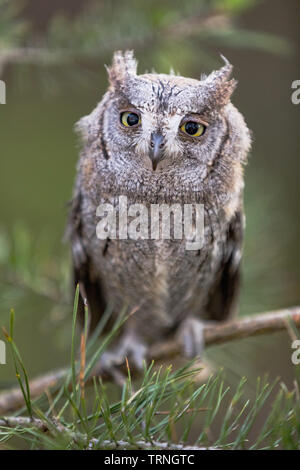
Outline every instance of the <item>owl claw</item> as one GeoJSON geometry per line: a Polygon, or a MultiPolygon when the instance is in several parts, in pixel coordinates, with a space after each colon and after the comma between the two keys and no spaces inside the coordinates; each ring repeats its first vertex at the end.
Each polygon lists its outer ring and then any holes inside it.
{"type": "Polygon", "coordinates": [[[128,332],[121,340],[115,349],[103,353],[95,369],[95,374],[100,375],[104,375],[112,378],[114,382],[121,386],[125,383],[126,379],[125,375],[120,371],[120,367],[124,364],[126,358],[128,359],[129,365],[131,364],[138,370],[143,370],[143,363],[146,357],[147,347],[134,335],[128,332]]]}
{"type": "Polygon", "coordinates": [[[96,366],[93,372],[94,375],[105,376],[110,378],[118,385],[122,387],[126,381],[125,375],[120,371],[119,367],[122,363],[122,357],[117,354],[117,352],[109,351],[103,353],[96,366]]]}
{"type": "Polygon", "coordinates": [[[147,347],[134,333],[128,332],[123,338],[120,344],[119,351],[123,357],[123,358],[127,357],[129,364],[132,363],[138,370],[142,370],[144,361],[146,357],[147,347]]]}
{"type": "Polygon", "coordinates": [[[193,317],[190,317],[183,321],[183,322],[179,329],[178,335],[180,343],[182,344],[184,355],[189,358],[200,357],[202,356],[204,348],[204,323],[200,320],[193,317]]]}

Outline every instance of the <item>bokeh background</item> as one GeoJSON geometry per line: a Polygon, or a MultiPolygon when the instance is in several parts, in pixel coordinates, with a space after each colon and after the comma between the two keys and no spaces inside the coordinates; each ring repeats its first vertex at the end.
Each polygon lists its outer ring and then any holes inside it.
{"type": "MultiPolygon", "coordinates": [[[[74,123],[82,116],[89,113],[100,99],[107,86],[104,64],[109,64],[114,49],[135,48],[140,72],[154,68],[160,72],[168,72],[171,66],[183,75],[196,77],[221,65],[220,52],[234,64],[234,77],[240,82],[232,100],[244,115],[253,135],[253,147],[246,172],[245,205],[247,220],[243,274],[244,279],[240,305],[241,315],[300,304],[299,133],[300,107],[291,103],[292,81],[300,79],[299,60],[300,43],[299,32],[300,4],[298,0],[203,0],[184,2],[175,0],[138,2],[134,1],[34,0],[21,2],[0,0],[0,78],[6,81],[7,104],[0,107],[0,325],[7,325],[10,308],[14,307],[16,314],[15,338],[31,377],[52,368],[69,363],[69,354],[72,299],[69,294],[69,262],[68,247],[62,242],[66,217],[66,203],[70,199],[78,154],[78,143],[73,131],[74,123]]],[[[248,376],[249,395],[255,389],[255,377],[268,373],[271,379],[280,375],[288,384],[292,379],[290,340],[286,332],[237,342],[207,350],[207,357],[216,367],[225,366],[229,382],[237,382],[241,376],[248,376]]],[[[13,368],[9,357],[7,366],[0,366],[0,389],[14,383],[13,368]]]]}

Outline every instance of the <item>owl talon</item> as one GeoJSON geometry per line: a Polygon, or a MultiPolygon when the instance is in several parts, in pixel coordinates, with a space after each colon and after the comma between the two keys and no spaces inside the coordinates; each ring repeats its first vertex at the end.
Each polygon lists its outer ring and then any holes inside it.
{"type": "Polygon", "coordinates": [[[143,363],[146,357],[147,348],[143,342],[133,333],[129,333],[124,336],[123,340],[121,343],[119,350],[123,357],[123,358],[127,357],[129,364],[132,363],[139,371],[143,370],[143,363]]]}
{"type": "Polygon", "coordinates": [[[178,334],[180,343],[182,344],[184,355],[189,358],[200,357],[202,356],[204,348],[204,323],[196,318],[190,317],[185,320],[180,327],[178,334]]]}
{"type": "Polygon", "coordinates": [[[118,367],[122,364],[122,357],[116,352],[112,351],[108,351],[103,353],[96,366],[93,372],[94,375],[105,376],[111,378],[114,382],[120,386],[122,386],[126,380],[124,375],[118,367]]]}
{"type": "Polygon", "coordinates": [[[136,336],[130,333],[124,336],[119,345],[114,350],[108,351],[103,353],[94,372],[98,375],[105,375],[111,377],[117,384],[122,386],[126,380],[125,375],[121,372],[119,367],[125,362],[125,358],[127,358],[129,363],[133,365],[138,370],[142,370],[144,360],[145,360],[147,348],[136,336]]]}

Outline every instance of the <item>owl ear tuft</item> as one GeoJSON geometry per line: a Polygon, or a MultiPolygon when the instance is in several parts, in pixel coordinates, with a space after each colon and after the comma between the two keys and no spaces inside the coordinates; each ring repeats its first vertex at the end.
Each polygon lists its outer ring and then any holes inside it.
{"type": "Polygon", "coordinates": [[[236,87],[237,83],[235,79],[228,80],[232,72],[233,67],[225,57],[221,55],[222,58],[225,64],[222,68],[218,70],[213,72],[208,76],[201,77],[202,83],[201,90],[206,92],[208,101],[208,106],[215,108],[220,108],[226,105],[230,100],[232,94],[236,87]]]}
{"type": "Polygon", "coordinates": [[[109,81],[111,86],[113,89],[122,88],[128,78],[137,74],[137,62],[134,56],[133,51],[125,51],[124,53],[121,51],[116,51],[114,54],[112,64],[110,67],[106,67],[108,72],[109,81]]]}

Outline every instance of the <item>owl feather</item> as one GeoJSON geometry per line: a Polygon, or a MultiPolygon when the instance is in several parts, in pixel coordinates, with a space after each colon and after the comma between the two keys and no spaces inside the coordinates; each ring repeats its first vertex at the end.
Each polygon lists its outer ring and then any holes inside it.
{"type": "Polygon", "coordinates": [[[230,101],[237,82],[230,78],[232,66],[226,59],[222,68],[198,80],[180,76],[152,73],[137,75],[137,64],[132,51],[115,52],[112,65],[108,67],[109,87],[103,98],[90,115],[81,119],[75,128],[81,135],[82,146],[73,197],[70,207],[67,231],[72,249],[74,286],[79,282],[81,293],[80,312],[83,316],[85,299],[90,315],[90,329],[94,329],[108,305],[113,305],[112,319],[117,318],[124,305],[136,311],[124,326],[113,348],[102,360],[102,367],[109,368],[122,356],[127,356],[140,365],[150,343],[176,333],[181,340],[185,351],[189,356],[201,354],[203,343],[201,336],[203,321],[225,321],[237,312],[244,225],[243,196],[243,169],[250,147],[250,134],[242,116],[230,101]],[[100,240],[95,231],[98,223],[97,206],[108,203],[117,210],[119,196],[126,196],[129,204],[142,204],[150,211],[153,204],[198,204],[204,207],[204,243],[198,250],[186,251],[186,240],[172,236],[168,239],[121,239],[110,237],[100,240]]]}

